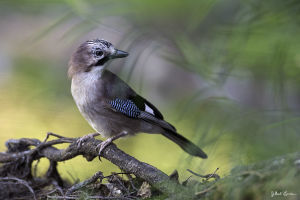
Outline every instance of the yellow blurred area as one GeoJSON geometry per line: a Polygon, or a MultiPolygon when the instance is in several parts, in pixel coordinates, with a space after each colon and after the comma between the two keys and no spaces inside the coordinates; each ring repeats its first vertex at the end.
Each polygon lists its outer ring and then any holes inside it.
{"type": "MultiPolygon", "coordinates": [[[[6,95],[1,95],[0,102],[2,106],[0,114],[0,144],[1,142],[0,150],[5,151],[4,143],[9,139],[26,138],[36,138],[44,141],[47,132],[51,132],[68,137],[79,137],[85,134],[92,133],[93,131],[77,110],[76,106],[73,101],[52,102],[41,97],[33,100],[34,104],[30,103],[31,95],[28,91],[22,94],[10,87],[10,92],[2,87],[0,92],[6,95]]],[[[120,139],[115,142],[120,149],[140,160],[154,166],[170,175],[176,169],[178,169],[182,180],[186,178],[190,175],[185,169],[191,169],[197,172],[206,173],[211,173],[218,167],[222,169],[218,172],[221,174],[227,173],[231,166],[227,156],[221,155],[218,156],[216,152],[228,152],[223,148],[229,148],[224,146],[215,146],[204,149],[210,157],[206,160],[202,160],[198,158],[192,158],[182,151],[177,145],[160,135],[154,134],[140,134],[120,139]]],[[[116,167],[105,159],[101,162],[96,158],[91,162],[87,162],[81,155],[75,158],[58,164],[59,171],[63,177],[71,181],[85,179],[91,176],[99,170],[107,174],[121,171],[116,167]]],[[[45,159],[41,159],[37,168],[38,175],[44,175],[50,163],[45,159]]],[[[189,130],[186,123],[181,122],[176,124],[177,130],[189,130]]],[[[190,127],[190,131],[183,134],[187,137],[191,138],[192,131],[190,127]]],[[[67,145],[56,145],[57,148],[66,148],[67,145]]]]}

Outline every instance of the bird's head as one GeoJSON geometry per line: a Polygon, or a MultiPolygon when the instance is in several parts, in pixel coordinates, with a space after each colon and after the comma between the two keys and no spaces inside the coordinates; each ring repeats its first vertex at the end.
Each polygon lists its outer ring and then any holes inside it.
{"type": "Polygon", "coordinates": [[[80,45],[77,49],[73,54],[70,60],[69,65],[69,69],[68,73],[71,78],[74,74],[78,73],[87,72],[91,71],[93,67],[103,66],[108,60],[118,58],[126,57],[129,55],[127,52],[116,49],[111,43],[105,40],[101,39],[96,39],[92,40],[89,40],[80,45]]]}

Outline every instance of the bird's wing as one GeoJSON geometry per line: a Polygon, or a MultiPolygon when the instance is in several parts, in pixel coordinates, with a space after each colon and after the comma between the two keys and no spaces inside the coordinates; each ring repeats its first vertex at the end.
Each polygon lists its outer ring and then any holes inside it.
{"type": "Polygon", "coordinates": [[[150,105],[144,102],[145,106],[142,106],[138,107],[138,103],[137,105],[133,100],[116,98],[116,99],[109,101],[109,103],[114,111],[119,112],[131,118],[140,119],[144,120],[150,123],[155,124],[165,129],[169,129],[173,131],[177,130],[170,124],[162,119],[159,118],[155,116],[155,110],[151,110],[151,112],[148,111],[146,106],[150,105]]]}
{"type": "Polygon", "coordinates": [[[129,98],[130,100],[134,102],[134,103],[140,110],[148,113],[154,116],[159,119],[163,120],[164,119],[163,116],[159,110],[152,104],[144,98],[139,95],[135,94],[137,95],[131,96],[129,98]]]}
{"type": "Polygon", "coordinates": [[[133,105],[130,103],[121,102],[117,99],[121,99],[122,101],[126,100],[130,100],[140,111],[146,112],[154,116],[159,119],[163,120],[163,116],[157,108],[152,104],[144,98],[137,94],[133,89],[117,76],[111,72],[106,70],[105,70],[102,75],[102,76],[100,84],[101,85],[105,87],[99,87],[102,89],[101,94],[106,97],[105,98],[109,100],[116,105],[120,105],[121,107],[121,103],[124,106],[129,105],[133,105]]]}
{"type": "Polygon", "coordinates": [[[108,102],[110,104],[114,111],[119,112],[127,116],[127,117],[136,118],[141,114],[141,110],[135,105],[133,101],[127,99],[123,99],[117,98],[108,102]]]}
{"type": "Polygon", "coordinates": [[[137,94],[135,91],[116,75],[109,71],[105,71],[102,76],[102,85],[107,85],[103,90],[110,106],[115,112],[119,112],[129,117],[138,119],[142,119],[150,123],[154,123],[165,128],[175,131],[175,128],[171,125],[163,120],[163,116],[157,108],[152,104],[144,98],[137,94]]]}

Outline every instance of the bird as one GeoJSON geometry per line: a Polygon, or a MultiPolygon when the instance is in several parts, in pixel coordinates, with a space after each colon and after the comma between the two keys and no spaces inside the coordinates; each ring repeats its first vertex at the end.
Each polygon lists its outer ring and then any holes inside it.
{"type": "Polygon", "coordinates": [[[99,158],[103,150],[116,139],[129,135],[133,135],[140,133],[161,134],[181,147],[184,151],[193,156],[203,158],[207,158],[207,154],[197,146],[186,138],[178,133],[173,125],[164,120],[164,118],[160,111],[150,102],[135,92],[131,87],[115,74],[107,69],[107,62],[112,59],[128,57],[129,53],[115,48],[113,44],[103,39],[94,39],[83,42],[72,55],[69,62],[68,75],[71,80],[71,92],[74,100],[80,112],[96,133],[88,134],[81,137],[77,140],[77,145],[80,146],[87,140],[100,135],[106,139],[95,148],[99,148],[99,158]]]}

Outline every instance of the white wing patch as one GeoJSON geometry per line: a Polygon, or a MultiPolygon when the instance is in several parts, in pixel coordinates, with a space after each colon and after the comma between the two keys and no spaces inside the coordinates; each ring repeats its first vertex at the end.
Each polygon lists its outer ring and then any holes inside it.
{"type": "Polygon", "coordinates": [[[145,105],[145,112],[147,112],[153,115],[155,115],[153,109],[151,109],[146,103],[145,105]]]}

